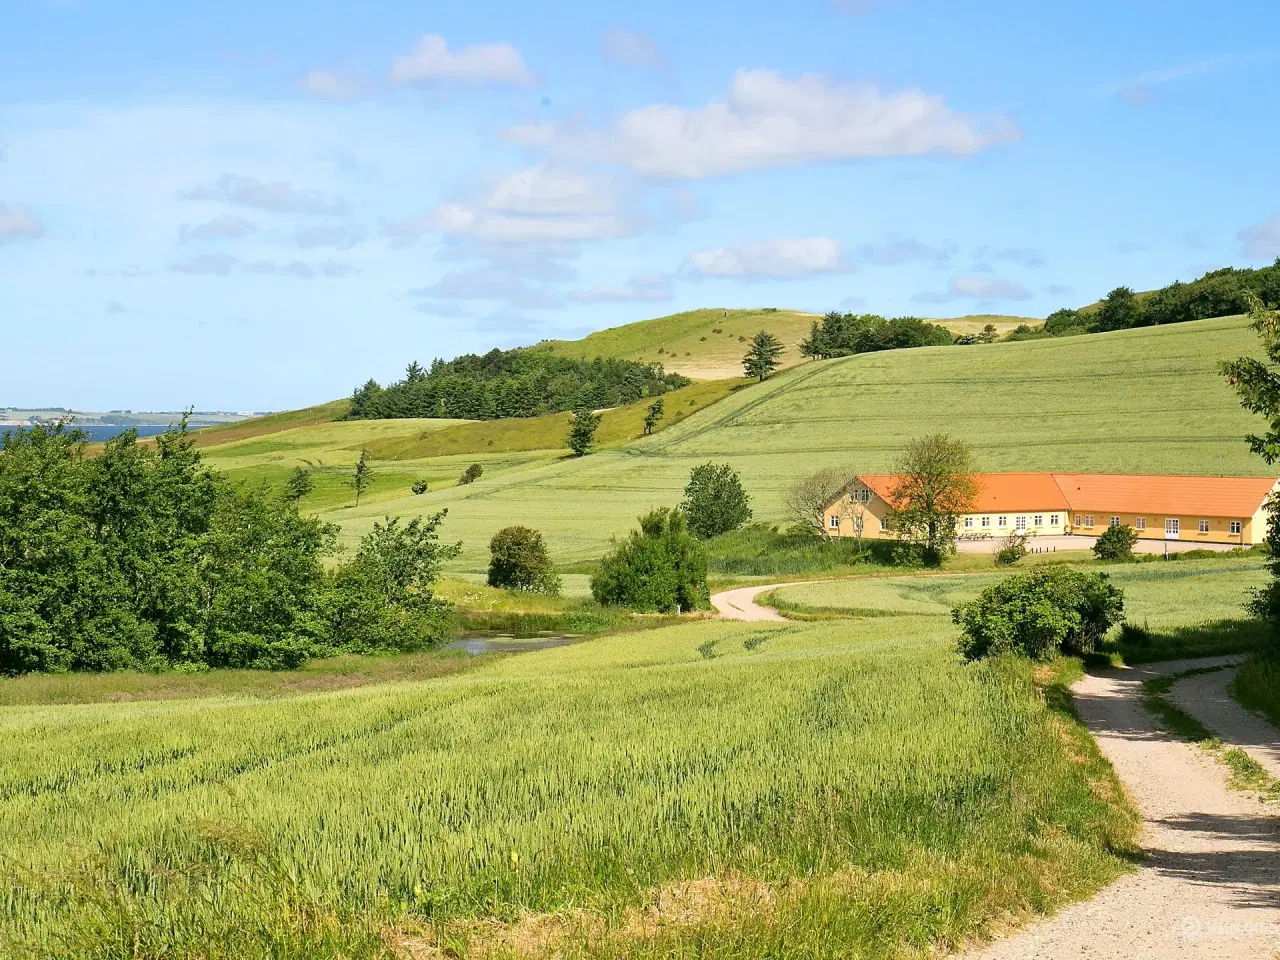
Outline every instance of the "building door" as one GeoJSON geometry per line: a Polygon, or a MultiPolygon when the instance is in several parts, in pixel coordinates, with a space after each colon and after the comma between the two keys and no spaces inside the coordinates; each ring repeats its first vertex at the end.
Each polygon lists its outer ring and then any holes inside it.
{"type": "Polygon", "coordinates": [[[1165,522],[1165,538],[1175,540],[1180,539],[1180,522],[1179,518],[1167,518],[1165,522]]]}

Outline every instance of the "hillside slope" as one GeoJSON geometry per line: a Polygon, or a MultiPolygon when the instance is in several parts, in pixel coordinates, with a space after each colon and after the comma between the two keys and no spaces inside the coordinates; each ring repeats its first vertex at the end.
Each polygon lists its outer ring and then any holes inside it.
{"type": "Polygon", "coordinates": [[[597,557],[612,536],[624,534],[644,509],[677,503],[691,467],[710,461],[726,462],[741,472],[759,520],[781,521],[783,491],[798,476],[826,465],[846,464],[860,470],[886,470],[906,439],[938,430],[969,441],[984,469],[1266,475],[1267,467],[1249,452],[1241,437],[1256,425],[1215,371],[1218,360],[1257,351],[1256,340],[1243,317],[1070,338],[969,347],[905,350],[808,363],[736,394],[661,434],[579,460],[542,462],[476,484],[329,514],[350,542],[386,513],[417,514],[450,508],[446,536],[464,541],[463,566],[479,568],[488,538],[502,526],[521,522],[545,531],[557,561],[597,557]]]}
{"type": "MultiPolygon", "coordinates": [[[[808,333],[816,314],[768,308],[755,310],[700,309],[597,331],[578,341],[545,341],[532,348],[566,356],[613,357],[649,363],[662,362],[666,369],[697,379],[718,379],[742,376],[741,360],[749,338],[762,329],[774,334],[787,347],[782,359],[783,370],[805,361],[795,347],[808,333]]],[[[1039,319],[998,315],[974,315],[957,318],[932,320],[957,334],[979,333],[987,323],[995,326],[999,334],[1006,334],[1020,324],[1039,325],[1039,319]]]]}

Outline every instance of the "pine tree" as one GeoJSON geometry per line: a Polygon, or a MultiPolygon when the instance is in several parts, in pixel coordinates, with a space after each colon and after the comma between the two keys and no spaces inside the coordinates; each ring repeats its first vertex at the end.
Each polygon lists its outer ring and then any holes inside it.
{"type": "Polygon", "coordinates": [[[753,338],[749,349],[742,362],[748,376],[756,377],[761,382],[775,370],[780,364],[779,358],[785,350],[779,340],[767,331],[761,330],[753,338]]]}
{"type": "Polygon", "coordinates": [[[372,483],[372,468],[368,460],[367,450],[362,449],[360,457],[355,467],[351,483],[354,489],[357,507],[363,494],[372,483]]]}

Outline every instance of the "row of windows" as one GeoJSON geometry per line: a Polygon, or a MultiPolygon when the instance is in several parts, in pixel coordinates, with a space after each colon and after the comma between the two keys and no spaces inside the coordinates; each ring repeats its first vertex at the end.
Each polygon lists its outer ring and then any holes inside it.
{"type": "MultiPolygon", "coordinates": [[[[1015,529],[1021,531],[1028,529],[1028,517],[1018,515],[1015,519],[1015,529]]],[[[1032,515],[1030,526],[1036,528],[1044,527],[1044,515],[1032,515]]],[[[1001,528],[1009,528],[1008,516],[1002,515],[996,518],[996,527],[1001,528]]],[[[985,529],[991,528],[993,519],[989,516],[981,516],[980,521],[980,526],[985,529]]],[[[967,516],[964,520],[964,528],[970,530],[975,528],[975,517],[967,516]]],[[[1061,517],[1057,514],[1050,514],[1049,519],[1049,526],[1055,527],[1060,524],[1061,517]]]]}
{"type": "MultiPolygon", "coordinates": [[[[1075,526],[1079,527],[1090,528],[1094,527],[1094,515],[1075,515],[1075,526]]],[[[1166,518],[1166,534],[1180,534],[1180,518],[1166,518]]],[[[1229,531],[1231,535],[1240,535],[1242,531],[1242,521],[1233,520],[1229,522],[1229,531]]],[[[1206,519],[1199,519],[1198,524],[1198,533],[1205,534],[1210,532],[1211,526],[1210,521],[1206,519]]],[[[1144,531],[1147,527],[1146,517],[1135,517],[1134,527],[1137,531],[1144,531]]],[[[1109,519],[1109,526],[1116,527],[1121,525],[1121,517],[1112,514],[1109,519]]]]}

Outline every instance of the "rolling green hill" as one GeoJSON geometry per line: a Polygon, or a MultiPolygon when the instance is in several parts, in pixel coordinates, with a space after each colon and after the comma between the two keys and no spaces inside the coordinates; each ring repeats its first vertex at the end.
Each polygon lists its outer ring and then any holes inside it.
{"type": "Polygon", "coordinates": [[[461,566],[480,569],[489,537],[502,526],[519,522],[544,530],[557,562],[597,557],[613,536],[625,533],[642,510],[677,502],[691,467],[708,461],[727,462],[741,472],[759,520],[783,521],[782,493],[796,477],[825,465],[844,464],[863,471],[887,469],[905,439],[942,430],[969,441],[985,469],[1266,475],[1267,467],[1249,452],[1241,437],[1256,425],[1215,371],[1218,360],[1256,351],[1256,341],[1245,320],[1237,317],[1071,338],[976,346],[903,350],[808,363],[743,390],[655,436],[576,460],[540,460],[466,487],[326,513],[352,542],[385,514],[413,515],[449,508],[446,535],[464,541],[461,566]]]}
{"type": "MultiPolygon", "coordinates": [[[[810,325],[818,316],[814,314],[769,308],[757,310],[702,309],[601,330],[577,341],[545,341],[532,348],[569,356],[604,356],[646,362],[662,362],[666,369],[697,379],[716,379],[742,376],[741,361],[748,339],[762,328],[776,335],[787,349],[782,358],[784,369],[804,362],[795,347],[809,332],[810,325]]],[[[994,315],[973,315],[960,318],[933,320],[957,334],[979,333],[987,323],[993,324],[1001,335],[1021,324],[1039,325],[1040,319],[994,315]]]]}

